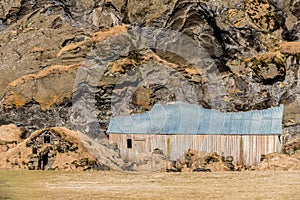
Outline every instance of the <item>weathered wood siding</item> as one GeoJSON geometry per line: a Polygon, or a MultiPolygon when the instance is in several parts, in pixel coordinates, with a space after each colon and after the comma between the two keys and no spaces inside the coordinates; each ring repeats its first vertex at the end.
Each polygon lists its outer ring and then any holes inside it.
{"type": "Polygon", "coordinates": [[[122,158],[131,160],[138,159],[139,155],[146,153],[151,153],[157,148],[163,151],[164,154],[170,157],[174,161],[190,149],[206,152],[216,152],[221,155],[234,157],[234,162],[249,165],[257,164],[260,160],[262,154],[274,152],[279,152],[281,148],[281,144],[277,135],[156,135],[134,134],[110,134],[110,140],[118,145],[122,158]],[[132,149],[127,148],[127,139],[132,139],[132,149]]]}

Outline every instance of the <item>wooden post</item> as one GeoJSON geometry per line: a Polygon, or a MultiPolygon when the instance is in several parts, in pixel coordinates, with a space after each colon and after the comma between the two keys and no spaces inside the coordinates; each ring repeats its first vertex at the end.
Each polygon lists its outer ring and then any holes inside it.
{"type": "Polygon", "coordinates": [[[241,167],[244,167],[245,166],[244,149],[243,140],[243,136],[240,136],[240,150],[239,154],[240,152],[239,158],[240,156],[240,163],[241,167]]]}
{"type": "Polygon", "coordinates": [[[168,137],[167,140],[167,155],[169,159],[171,159],[172,149],[172,145],[170,137],[168,137]]]}

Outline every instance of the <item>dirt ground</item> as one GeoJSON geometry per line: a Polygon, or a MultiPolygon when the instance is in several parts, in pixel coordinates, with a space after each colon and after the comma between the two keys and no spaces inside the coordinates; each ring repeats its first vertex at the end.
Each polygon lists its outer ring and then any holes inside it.
{"type": "Polygon", "coordinates": [[[82,172],[50,171],[0,170],[0,199],[299,199],[300,183],[300,171],[276,171],[260,172],[256,171],[248,172],[198,173],[149,173],[143,174],[139,173],[107,172],[98,171],[88,172],[82,172]]]}

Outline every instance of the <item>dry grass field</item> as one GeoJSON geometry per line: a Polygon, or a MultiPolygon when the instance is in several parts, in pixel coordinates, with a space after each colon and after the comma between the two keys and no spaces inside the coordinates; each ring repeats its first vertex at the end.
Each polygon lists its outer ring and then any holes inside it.
{"type": "Polygon", "coordinates": [[[0,199],[300,199],[300,171],[276,171],[260,172],[256,171],[248,172],[199,173],[148,173],[144,174],[136,173],[108,172],[97,171],[89,172],[44,171],[24,171],[0,170],[0,199]]]}

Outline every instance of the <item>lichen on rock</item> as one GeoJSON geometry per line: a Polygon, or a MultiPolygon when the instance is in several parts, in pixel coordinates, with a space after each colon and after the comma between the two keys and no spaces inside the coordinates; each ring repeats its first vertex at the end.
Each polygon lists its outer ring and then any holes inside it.
{"type": "MultiPolygon", "coordinates": [[[[206,108],[210,108],[233,112],[267,108],[281,104],[285,105],[283,125],[283,134],[292,136],[297,135],[300,129],[299,99],[300,57],[300,42],[299,0],[276,1],[264,0],[242,0],[225,1],[219,0],[183,1],[167,0],[159,1],[113,0],[109,1],[81,0],[48,1],[44,0],[25,1],[15,0],[1,0],[0,8],[0,125],[15,124],[31,134],[35,131],[51,127],[62,126],[80,131],[94,139],[101,141],[107,139],[106,131],[110,117],[114,115],[126,115],[145,112],[157,103],[166,103],[176,100],[199,104],[206,108]],[[97,120],[85,120],[84,115],[88,118],[92,116],[97,120]]],[[[130,165],[129,168],[138,168],[130,165]]]]}

